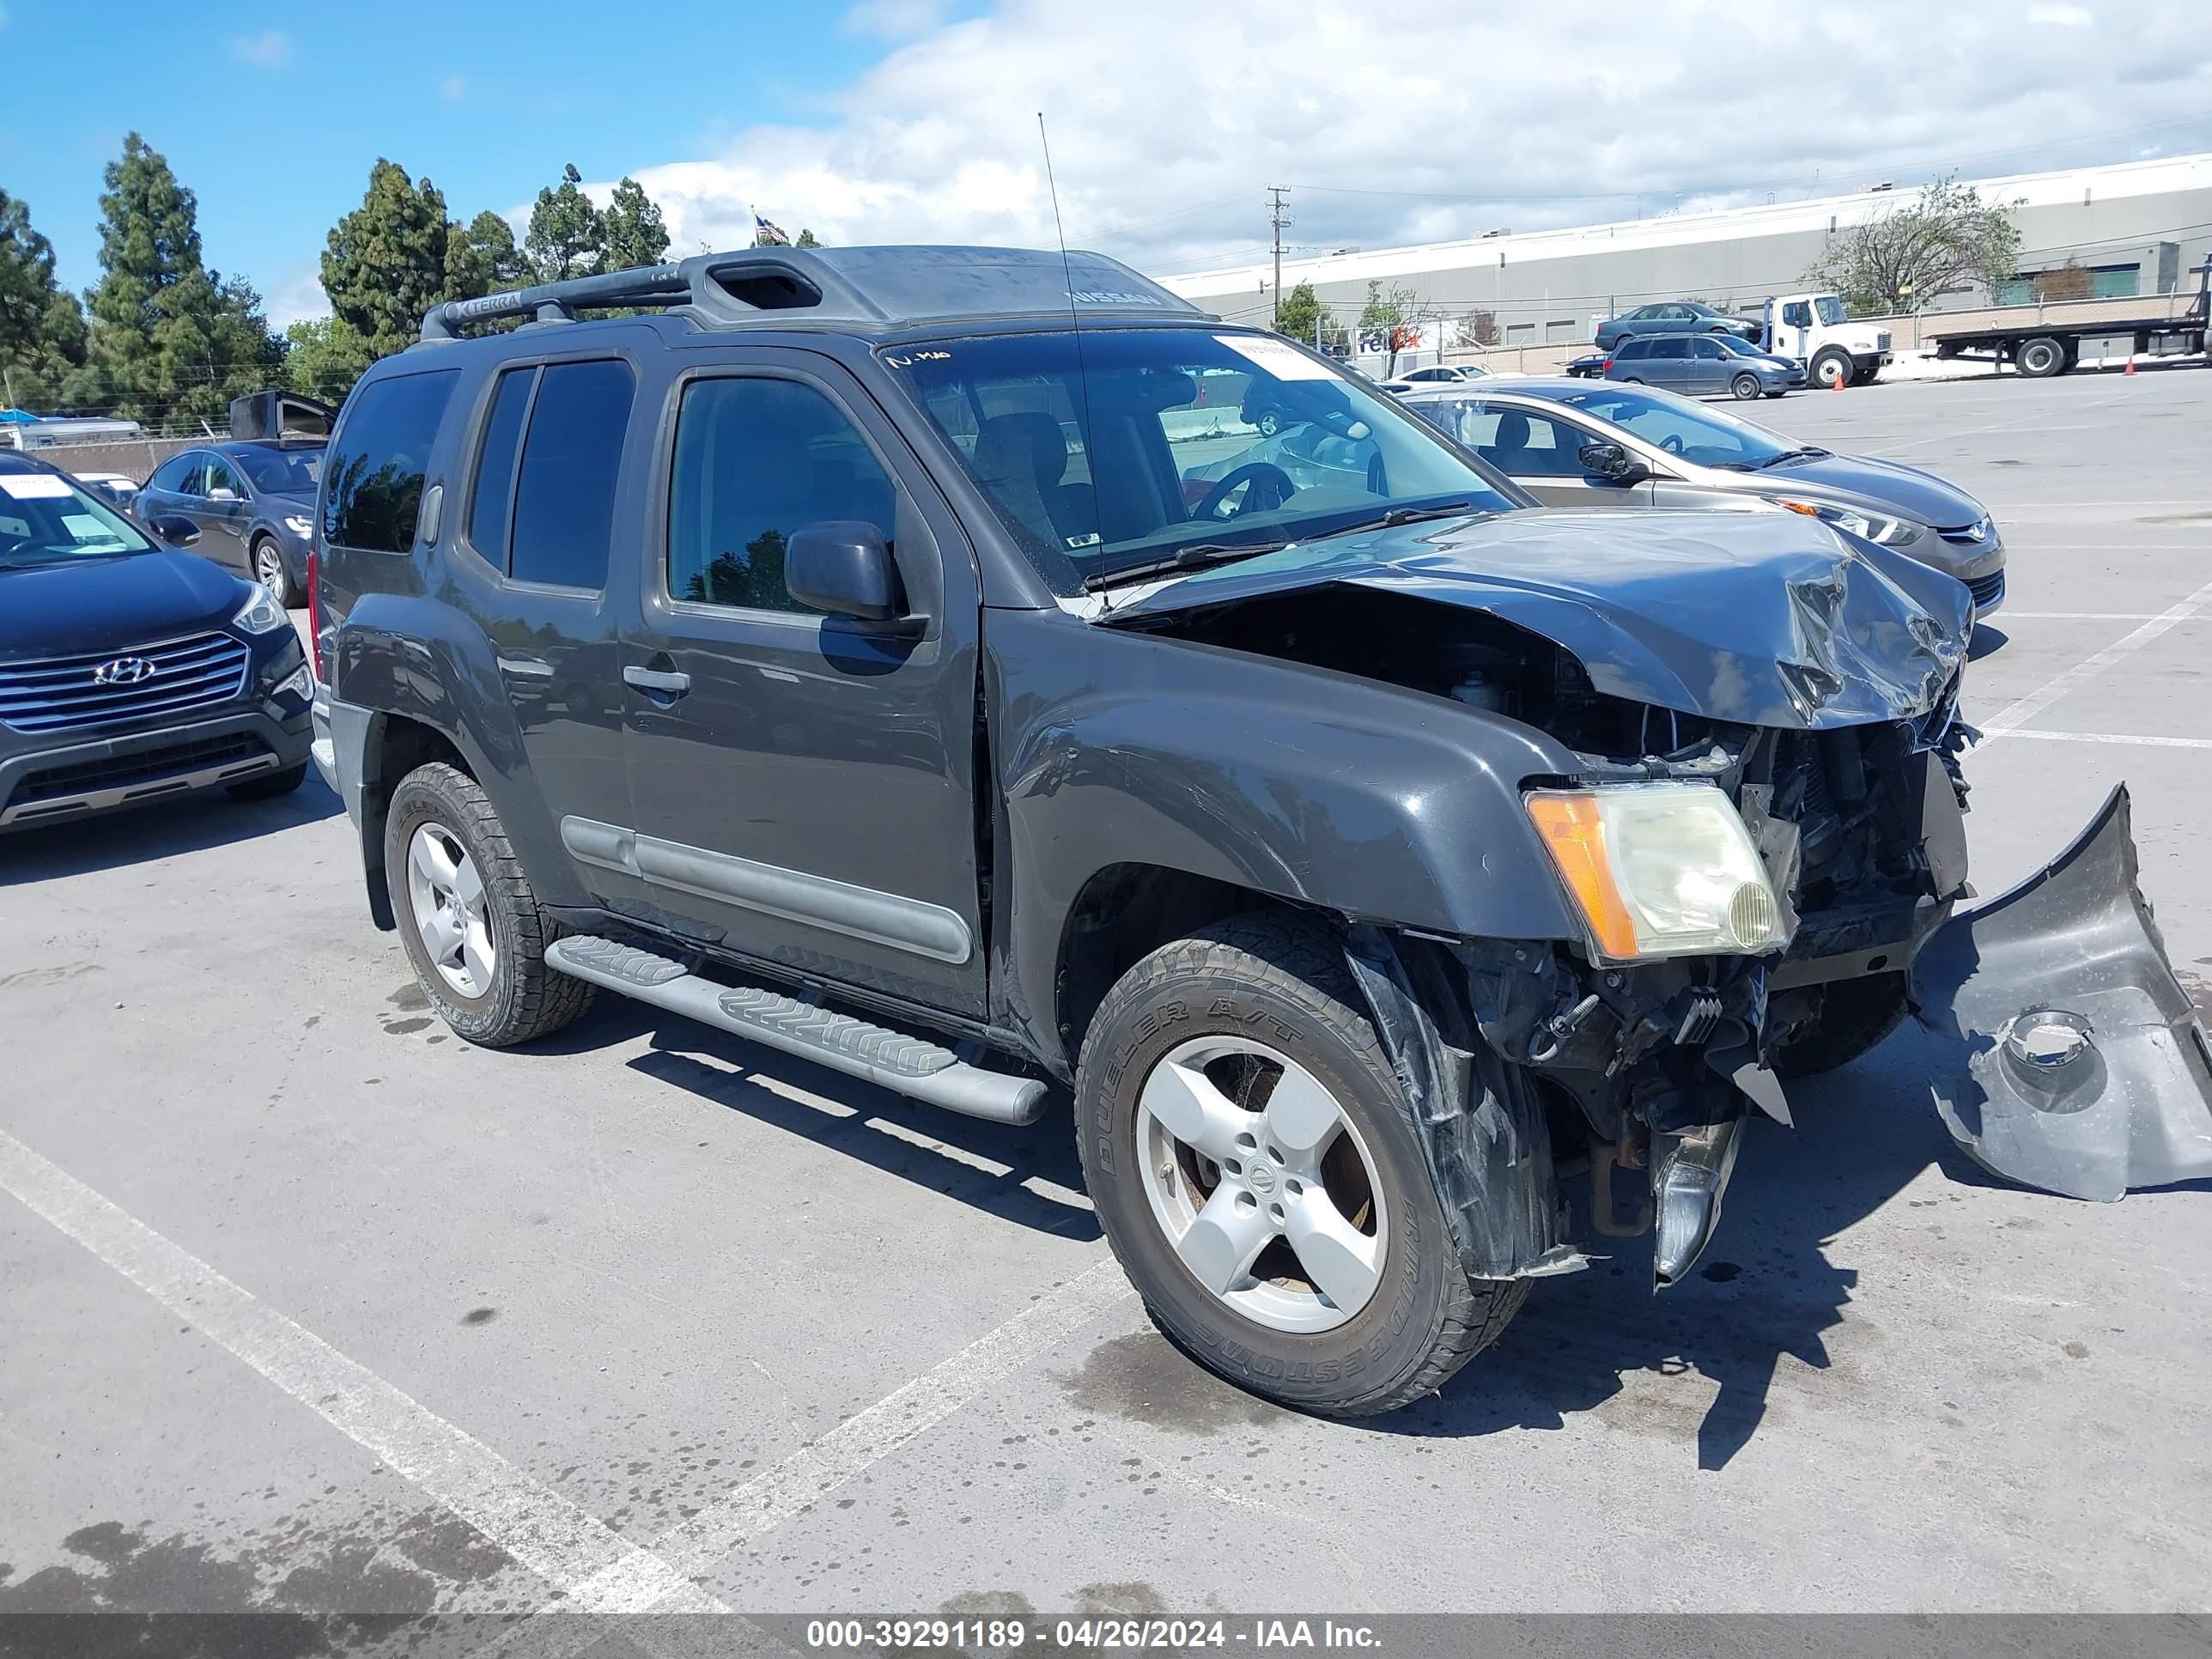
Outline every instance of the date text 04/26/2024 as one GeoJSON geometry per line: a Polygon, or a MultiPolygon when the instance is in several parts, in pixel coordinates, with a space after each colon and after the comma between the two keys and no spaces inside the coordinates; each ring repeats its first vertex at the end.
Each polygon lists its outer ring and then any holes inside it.
{"type": "Polygon", "coordinates": [[[1334,1649],[1373,1651],[1380,1647],[1379,1637],[1369,1625],[1298,1618],[1247,1620],[1087,1617],[1047,1621],[1018,1618],[919,1619],[834,1619],[809,1620],[805,1638],[809,1649],[861,1652],[941,1648],[1012,1653],[1029,1647],[1097,1653],[1111,1650],[1189,1651],[1238,1648],[1255,1650],[1334,1649]]]}

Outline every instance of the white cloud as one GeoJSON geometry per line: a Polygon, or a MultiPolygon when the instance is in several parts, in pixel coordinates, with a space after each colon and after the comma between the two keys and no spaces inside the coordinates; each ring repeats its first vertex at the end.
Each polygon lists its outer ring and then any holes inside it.
{"type": "Polygon", "coordinates": [[[2088,27],[2094,21],[2092,14],[2085,8],[2072,4],[2053,3],[2039,3],[2030,6],[2027,18],[2031,23],[2075,28],[2088,27]]]}
{"type": "Polygon", "coordinates": [[[234,55],[242,61],[259,68],[274,69],[288,64],[293,56],[293,44],[289,37],[280,31],[271,29],[248,35],[234,37],[230,44],[234,55]]]}
{"type": "Polygon", "coordinates": [[[0,28],[7,27],[11,20],[10,14],[6,5],[0,5],[0,28]]]}
{"type": "Polygon", "coordinates": [[[281,332],[293,323],[330,315],[331,307],[319,279],[319,264],[294,269],[266,299],[264,311],[273,328],[281,332]]]}
{"type": "Polygon", "coordinates": [[[448,103],[458,103],[466,93],[466,82],[463,76],[456,74],[446,76],[439,82],[438,92],[441,100],[448,103]]]}
{"type": "MultiPolygon", "coordinates": [[[[1738,54],[1717,82],[1710,9],[1692,0],[1657,0],[1640,14],[1633,52],[1591,52],[1618,24],[1615,7],[1589,0],[1500,10],[1448,0],[1328,0],[1295,13],[1175,0],[1122,0],[1110,8],[1005,0],[987,15],[932,26],[825,102],[820,124],[750,126],[711,153],[631,169],[665,210],[677,252],[750,243],[753,207],[793,234],[805,226],[829,243],[916,240],[1053,244],[1035,112],[1047,112],[1068,239],[1158,271],[1255,262],[1268,241],[1264,185],[1291,184],[1291,244],[1323,250],[1641,216],[1692,206],[1835,193],[1887,178],[1905,183],[1955,168],[1967,178],[2122,156],[2145,142],[2212,149],[2212,102],[2203,71],[2121,88],[2121,69],[2063,33],[2021,28],[2017,0],[1966,0],[1932,13],[1922,0],[1868,0],[1849,8],[1751,0],[1728,15],[1744,39],[1790,43],[1767,73],[1738,54]]],[[[2202,0],[2127,0],[2127,33],[2140,39],[2193,39],[2202,0]]]]}

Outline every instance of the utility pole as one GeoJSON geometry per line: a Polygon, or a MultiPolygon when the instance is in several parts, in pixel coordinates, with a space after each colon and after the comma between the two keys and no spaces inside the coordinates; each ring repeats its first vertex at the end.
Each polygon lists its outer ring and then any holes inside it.
{"type": "Polygon", "coordinates": [[[1271,198],[1271,219],[1274,281],[1272,326],[1279,326],[1282,296],[1281,280],[1282,231],[1294,222],[1284,211],[1287,187],[1269,186],[1268,190],[1271,198]]]}

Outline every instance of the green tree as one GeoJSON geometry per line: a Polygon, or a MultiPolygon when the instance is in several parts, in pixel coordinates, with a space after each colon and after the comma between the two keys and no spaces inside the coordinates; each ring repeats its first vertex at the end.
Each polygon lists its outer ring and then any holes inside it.
{"type": "Polygon", "coordinates": [[[2021,203],[1984,202],[1976,187],[1947,177],[1887,208],[1869,222],[1840,233],[1822,258],[1806,270],[1808,282],[1838,292],[1853,308],[1887,314],[1907,311],[1965,282],[1977,282],[1993,287],[2014,271],[2022,240],[2011,213],[2021,203]]]}
{"type": "Polygon", "coordinates": [[[178,181],[165,159],[134,131],[126,137],[122,155],[105,169],[100,258],[104,276],[88,297],[91,315],[86,366],[70,377],[66,396],[76,405],[107,408],[133,418],[158,422],[220,419],[231,397],[269,384],[283,368],[284,343],[270,332],[255,290],[241,279],[225,280],[204,264],[194,194],[178,181]]]}
{"type": "Polygon", "coordinates": [[[58,285],[51,242],[32,227],[27,204],[0,190],[0,401],[21,404],[44,412],[59,408],[64,376],[85,361],[86,333],[83,314],[76,297],[58,285]]]}
{"type": "Polygon", "coordinates": [[[457,222],[448,226],[444,288],[447,298],[473,298],[528,283],[533,276],[528,261],[517,246],[512,228],[501,216],[488,210],[477,215],[465,228],[457,222]]]}
{"type": "Polygon", "coordinates": [[[287,331],[286,380],[293,390],[334,404],[341,403],[377,355],[368,342],[340,317],[333,316],[295,323],[287,331]]]}
{"type": "Polygon", "coordinates": [[[602,216],[603,254],[599,269],[614,270],[658,264],[665,258],[671,241],[661,211],[634,179],[625,176],[615,186],[610,204],[602,216]]]}
{"type": "Polygon", "coordinates": [[[447,276],[451,230],[444,197],[427,177],[416,184],[401,166],[381,157],[373,166],[362,206],[346,214],[329,233],[320,264],[322,284],[336,317],[368,346],[373,359],[403,349],[416,338],[424,313],[449,293],[447,276]]]}
{"type": "Polygon", "coordinates": [[[1358,327],[1363,334],[1395,331],[1407,325],[1417,298],[1412,289],[1395,285],[1386,293],[1380,280],[1370,280],[1366,300],[1358,319],[1358,327]]]}
{"type": "Polygon", "coordinates": [[[581,174],[572,162],[565,167],[560,185],[540,189],[531,215],[524,245],[538,281],[550,282],[586,275],[599,269],[605,248],[605,217],[580,189],[581,174]]]}
{"type": "Polygon", "coordinates": [[[1328,308],[1319,301],[1310,282],[1300,282],[1284,295],[1275,314],[1274,327],[1279,333],[1307,345],[1341,349],[1348,343],[1346,331],[1329,315],[1328,308]]]}
{"type": "Polygon", "coordinates": [[[795,247],[805,249],[816,249],[822,246],[809,228],[803,227],[794,244],[795,247]]]}

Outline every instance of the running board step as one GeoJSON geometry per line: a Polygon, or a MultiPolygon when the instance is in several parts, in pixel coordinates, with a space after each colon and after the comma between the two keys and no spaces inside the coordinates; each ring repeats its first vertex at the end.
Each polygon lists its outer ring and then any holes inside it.
{"type": "Polygon", "coordinates": [[[1032,1124],[1041,1114],[1047,1086],[1042,1081],[992,1072],[968,1064],[939,1044],[757,987],[729,987],[689,972],[680,963],[644,950],[593,935],[568,935],[556,941],[546,951],[546,961],[564,973],[949,1110],[1009,1124],[1032,1124]]]}

